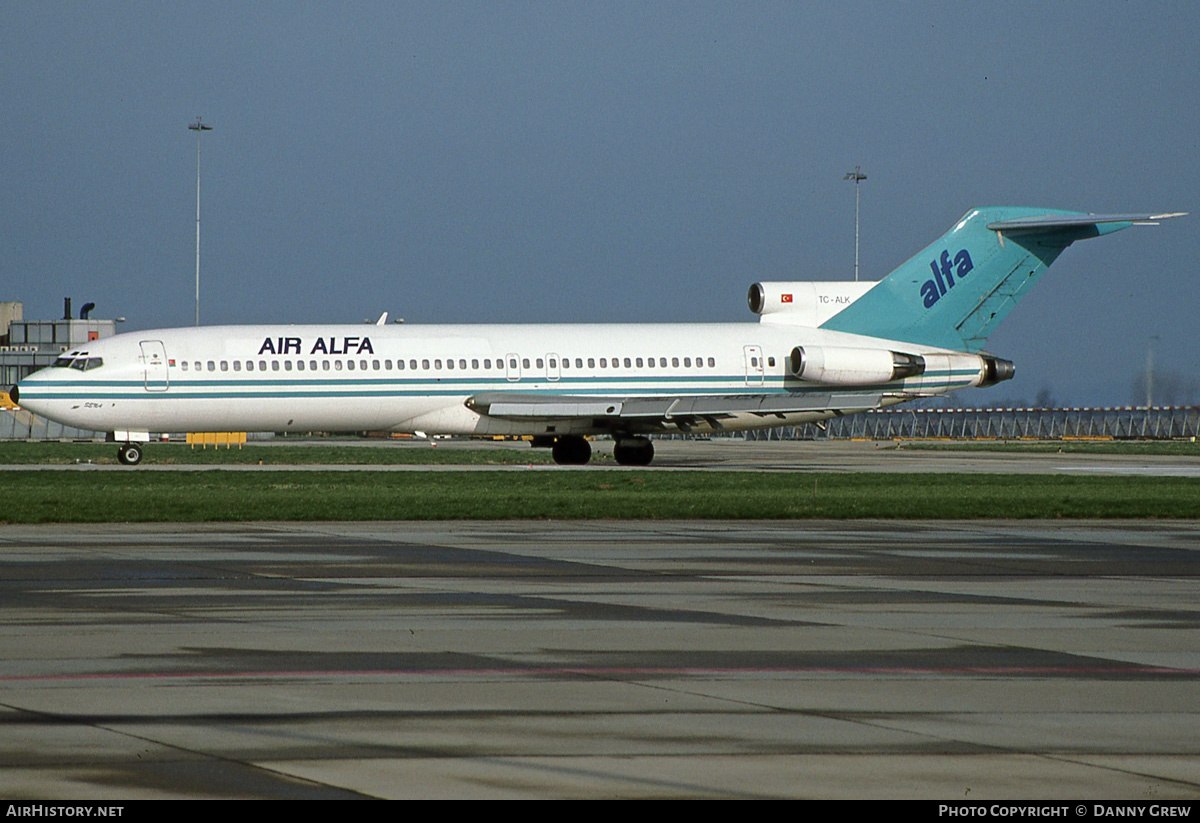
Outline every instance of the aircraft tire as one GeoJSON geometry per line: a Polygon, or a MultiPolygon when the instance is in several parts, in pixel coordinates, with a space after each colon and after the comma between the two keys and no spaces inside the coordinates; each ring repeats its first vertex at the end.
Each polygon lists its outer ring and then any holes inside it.
{"type": "Polygon", "coordinates": [[[654,456],[653,442],[645,438],[638,437],[619,440],[614,447],[614,458],[619,465],[632,466],[647,466],[651,464],[654,456]]]}
{"type": "Polygon", "coordinates": [[[141,447],[134,444],[125,444],[119,448],[118,455],[118,461],[125,465],[136,465],[140,463],[143,455],[141,447]]]}
{"type": "Polygon", "coordinates": [[[565,436],[557,439],[552,447],[552,456],[555,462],[560,465],[584,465],[589,462],[591,454],[591,445],[581,436],[565,436]]]}

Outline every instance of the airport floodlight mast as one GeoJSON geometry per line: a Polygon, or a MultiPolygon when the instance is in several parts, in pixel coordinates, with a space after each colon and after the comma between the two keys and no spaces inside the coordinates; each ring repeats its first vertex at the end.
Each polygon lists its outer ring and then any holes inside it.
{"type": "Polygon", "coordinates": [[[861,173],[861,167],[856,165],[854,171],[844,175],[844,180],[853,180],[855,184],[855,249],[854,278],[856,282],[859,280],[859,181],[866,179],[866,175],[861,173]]]}
{"type": "Polygon", "coordinates": [[[1154,346],[1162,340],[1159,335],[1152,335],[1147,342],[1146,365],[1146,407],[1148,411],[1153,405],[1154,367],[1154,346]]]}
{"type": "Polygon", "coordinates": [[[196,253],[195,276],[195,325],[200,326],[199,314],[200,310],[200,142],[200,138],[203,132],[212,129],[210,125],[202,124],[201,119],[198,115],[195,122],[187,127],[197,132],[197,162],[196,191],[196,253]]]}

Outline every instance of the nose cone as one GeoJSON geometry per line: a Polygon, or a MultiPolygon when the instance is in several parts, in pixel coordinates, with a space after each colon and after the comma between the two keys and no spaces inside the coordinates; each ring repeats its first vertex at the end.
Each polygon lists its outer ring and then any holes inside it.
{"type": "Polygon", "coordinates": [[[58,391],[65,369],[43,370],[24,376],[19,383],[11,388],[9,395],[14,403],[20,405],[22,409],[61,424],[84,428],[73,421],[78,417],[79,401],[70,397],[60,397],[58,391]]]}
{"type": "Polygon", "coordinates": [[[44,416],[39,401],[41,393],[39,384],[45,382],[38,375],[42,372],[40,371],[24,376],[19,383],[12,385],[9,391],[9,395],[14,405],[20,405],[23,409],[44,416]]]}

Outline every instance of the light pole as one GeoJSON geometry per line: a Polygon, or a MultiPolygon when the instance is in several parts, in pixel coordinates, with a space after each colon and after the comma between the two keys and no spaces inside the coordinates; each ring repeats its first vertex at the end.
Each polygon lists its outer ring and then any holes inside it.
{"type": "Polygon", "coordinates": [[[1153,401],[1154,367],[1154,346],[1156,342],[1160,341],[1160,335],[1153,335],[1148,340],[1147,344],[1146,367],[1146,406],[1148,411],[1152,407],[1153,401]]]}
{"type": "Polygon", "coordinates": [[[856,165],[854,171],[844,175],[844,180],[853,180],[855,184],[855,262],[854,267],[855,277],[855,281],[859,281],[859,181],[866,179],[866,175],[861,173],[860,166],[856,165]]]}
{"type": "Polygon", "coordinates": [[[197,132],[197,165],[196,188],[196,254],[195,277],[195,325],[200,326],[199,314],[200,310],[200,141],[203,131],[212,130],[213,126],[202,124],[201,119],[198,115],[195,122],[187,127],[197,132]]]}

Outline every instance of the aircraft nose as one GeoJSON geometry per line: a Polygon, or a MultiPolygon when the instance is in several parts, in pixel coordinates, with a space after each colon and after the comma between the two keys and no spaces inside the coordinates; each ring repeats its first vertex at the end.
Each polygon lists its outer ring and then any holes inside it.
{"type": "Polygon", "coordinates": [[[15,405],[19,405],[19,389],[18,385],[13,385],[10,390],[9,394],[12,400],[15,405]]]}

